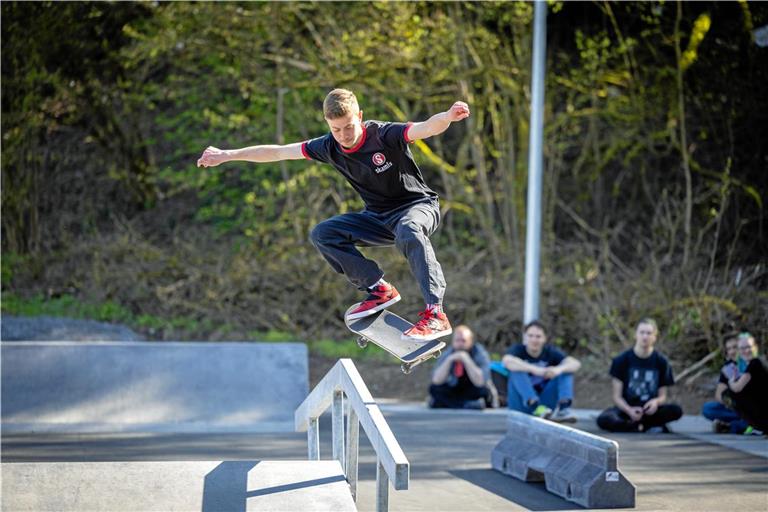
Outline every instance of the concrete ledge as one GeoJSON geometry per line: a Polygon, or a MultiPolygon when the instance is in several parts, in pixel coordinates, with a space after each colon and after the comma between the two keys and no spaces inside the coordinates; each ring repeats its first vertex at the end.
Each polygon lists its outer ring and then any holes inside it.
{"type": "Polygon", "coordinates": [[[622,508],[635,506],[636,489],[618,469],[618,444],[613,441],[569,427],[510,410],[507,421],[507,433],[491,452],[491,466],[496,470],[524,481],[544,481],[548,491],[587,508],[622,508]]]}
{"type": "Polygon", "coordinates": [[[51,510],[66,512],[106,511],[119,512],[133,512],[138,510],[219,512],[224,511],[294,511],[303,510],[341,512],[356,510],[348,485],[338,461],[208,461],[204,462],[146,462],[24,463],[2,464],[2,487],[3,509],[17,512],[51,510]]]}
{"type": "Polygon", "coordinates": [[[300,343],[95,342],[4,342],[0,344],[2,364],[2,428],[4,432],[262,432],[293,431],[293,410],[302,402],[308,391],[307,348],[300,343]]]}

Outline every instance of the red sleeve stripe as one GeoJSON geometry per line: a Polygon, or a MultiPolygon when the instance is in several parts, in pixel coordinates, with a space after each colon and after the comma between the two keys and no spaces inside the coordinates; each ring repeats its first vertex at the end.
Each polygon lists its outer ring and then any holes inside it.
{"type": "Polygon", "coordinates": [[[302,143],[301,147],[301,151],[304,157],[308,160],[312,160],[312,159],[307,152],[306,148],[307,144],[307,141],[306,141],[302,143]]]}
{"type": "Polygon", "coordinates": [[[414,141],[410,139],[408,134],[410,129],[413,124],[413,122],[408,122],[406,127],[403,133],[404,138],[407,143],[413,143],[414,141]]]}

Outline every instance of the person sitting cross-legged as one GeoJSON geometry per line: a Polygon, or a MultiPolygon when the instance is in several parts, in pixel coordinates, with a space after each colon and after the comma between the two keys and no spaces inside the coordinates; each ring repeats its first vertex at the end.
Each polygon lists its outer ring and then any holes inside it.
{"type": "Polygon", "coordinates": [[[509,371],[507,400],[508,408],[559,422],[575,422],[576,418],[570,410],[573,399],[573,374],[580,369],[581,364],[577,359],[566,355],[556,347],[547,344],[546,327],[540,322],[535,320],[524,326],[524,343],[512,346],[502,360],[503,366],[509,371]]]}
{"type": "Polygon", "coordinates": [[[680,419],[683,413],[682,409],[679,405],[667,402],[667,388],[675,383],[671,366],[666,358],[654,348],[658,335],[658,327],[653,319],[646,318],[639,322],[636,329],[634,347],[623,352],[613,359],[610,369],[612,380],[612,398],[615,405],[603,411],[596,420],[601,429],[614,432],[668,432],[667,423],[680,419]]]}
{"type": "Polygon", "coordinates": [[[491,397],[488,385],[490,378],[490,359],[486,350],[478,343],[474,342],[474,335],[470,328],[464,325],[459,325],[454,331],[452,344],[438,360],[432,375],[432,383],[429,389],[429,406],[433,408],[452,408],[481,409],[490,403],[491,397]]]}

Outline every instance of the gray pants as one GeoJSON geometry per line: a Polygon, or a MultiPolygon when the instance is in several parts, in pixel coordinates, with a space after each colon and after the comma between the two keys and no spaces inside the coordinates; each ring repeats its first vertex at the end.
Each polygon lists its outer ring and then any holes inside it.
{"type": "Polygon", "coordinates": [[[364,290],[375,284],[385,274],[376,262],[363,256],[356,247],[388,246],[395,245],[408,260],[412,273],[418,282],[426,304],[441,304],[445,289],[445,282],[441,267],[435,256],[429,237],[439,225],[440,215],[438,202],[419,202],[387,213],[376,213],[369,211],[341,214],[326,220],[315,226],[310,235],[311,241],[336,272],[343,274],[359,289],[364,290]]]}

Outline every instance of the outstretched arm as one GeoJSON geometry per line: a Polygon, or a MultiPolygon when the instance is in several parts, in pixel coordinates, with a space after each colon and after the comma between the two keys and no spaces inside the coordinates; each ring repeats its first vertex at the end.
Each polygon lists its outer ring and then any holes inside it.
{"type": "Polygon", "coordinates": [[[452,122],[460,121],[470,116],[470,111],[468,105],[462,101],[458,101],[453,104],[449,110],[434,115],[424,122],[418,122],[411,125],[407,132],[408,138],[412,141],[427,138],[445,132],[452,122]]]}
{"type": "Polygon", "coordinates": [[[239,149],[225,150],[210,146],[205,150],[197,162],[197,167],[213,167],[229,161],[270,162],[285,160],[290,160],[303,159],[304,157],[301,150],[302,142],[283,145],[259,145],[239,149]]]}

